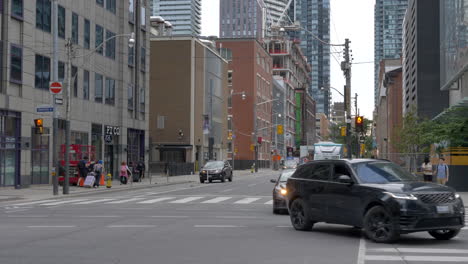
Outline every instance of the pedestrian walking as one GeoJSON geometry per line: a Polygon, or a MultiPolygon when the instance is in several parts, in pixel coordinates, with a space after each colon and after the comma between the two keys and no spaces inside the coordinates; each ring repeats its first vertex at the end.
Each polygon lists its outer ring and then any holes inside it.
{"type": "Polygon", "coordinates": [[[84,182],[84,180],[86,177],[88,173],[88,157],[86,156],[84,156],[82,160],[80,160],[77,167],[78,167],[79,176],[80,178],[79,182],[84,182]]]}
{"type": "Polygon", "coordinates": [[[426,182],[432,182],[433,180],[433,169],[431,161],[430,163],[429,157],[425,157],[424,161],[421,166],[423,174],[424,180],[426,182]]]}
{"type": "Polygon", "coordinates": [[[124,160],[121,164],[120,171],[120,180],[121,184],[127,184],[129,176],[132,172],[131,171],[127,165],[125,161],[124,160]]]}
{"type": "Polygon", "coordinates": [[[449,179],[449,169],[446,163],[445,164],[445,159],[441,157],[439,160],[439,164],[437,166],[434,174],[435,174],[437,178],[437,182],[440,184],[445,185],[446,183],[449,179]]]}
{"type": "Polygon", "coordinates": [[[137,172],[138,170],[140,180],[144,178],[145,174],[144,176],[145,170],[145,164],[143,160],[140,160],[140,162],[138,162],[137,167],[137,172]]]}
{"type": "Polygon", "coordinates": [[[94,165],[95,179],[95,184],[94,182],[93,188],[99,187],[100,179],[102,175],[103,171],[103,161],[101,160],[99,160],[97,164],[94,165]]]}

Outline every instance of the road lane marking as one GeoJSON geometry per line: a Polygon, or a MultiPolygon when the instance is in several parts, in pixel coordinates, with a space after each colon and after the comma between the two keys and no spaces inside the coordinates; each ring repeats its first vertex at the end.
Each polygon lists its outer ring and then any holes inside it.
{"type": "Polygon", "coordinates": [[[108,198],[106,199],[100,199],[88,201],[80,202],[74,204],[77,205],[81,205],[90,204],[103,202],[112,201],[116,199],[108,198]]]}
{"type": "Polygon", "coordinates": [[[160,197],[158,198],[142,201],[136,203],[141,204],[151,204],[156,203],[162,201],[173,199],[175,199],[175,197],[160,197]]]}
{"type": "Polygon", "coordinates": [[[364,264],[366,259],[366,243],[364,238],[362,237],[361,236],[359,243],[358,253],[357,264],[364,264]]]}
{"type": "Polygon", "coordinates": [[[44,215],[9,215],[6,217],[15,218],[45,218],[49,216],[44,215]]]}
{"type": "Polygon", "coordinates": [[[173,201],[169,202],[171,203],[176,203],[180,204],[182,203],[186,203],[197,200],[204,198],[205,197],[189,197],[181,199],[173,201]]]}
{"type": "Polygon", "coordinates": [[[89,199],[74,199],[72,200],[68,200],[55,202],[49,203],[40,204],[40,205],[45,206],[59,205],[61,204],[72,203],[76,202],[85,201],[89,199]]]}
{"type": "Polygon", "coordinates": [[[456,262],[467,263],[468,261],[468,257],[450,256],[405,256],[385,255],[367,255],[364,260],[373,261],[403,261],[436,262],[456,262]]]}
{"type": "Polygon", "coordinates": [[[261,199],[262,198],[245,198],[240,200],[239,200],[234,203],[236,204],[248,204],[261,199]]]}
{"type": "Polygon", "coordinates": [[[74,228],[77,226],[73,225],[66,225],[56,226],[46,225],[38,226],[40,225],[36,225],[34,226],[26,226],[29,228],[74,228]]]}
{"type": "Polygon", "coordinates": [[[225,201],[232,198],[233,197],[217,197],[215,198],[201,202],[204,203],[210,203],[208,204],[218,203],[224,201],[225,201]]]}
{"type": "Polygon", "coordinates": [[[194,227],[199,228],[230,228],[245,227],[245,226],[228,225],[194,225],[194,227]]]}
{"type": "Polygon", "coordinates": [[[259,183],[252,183],[254,184],[249,184],[248,187],[252,187],[258,184],[259,183]]]}
{"type": "Polygon", "coordinates": [[[156,225],[109,225],[106,227],[111,228],[149,228],[156,227],[156,225]]]}
{"type": "Polygon", "coordinates": [[[468,254],[468,250],[460,249],[452,249],[430,248],[373,248],[366,251],[371,252],[375,252],[396,253],[422,253],[441,254],[468,254]]]}
{"type": "Polygon", "coordinates": [[[14,204],[14,206],[32,205],[41,203],[45,203],[49,202],[58,201],[58,199],[53,199],[49,200],[43,200],[28,202],[24,203],[14,204]]]}
{"type": "Polygon", "coordinates": [[[150,216],[148,217],[155,218],[189,218],[189,216],[150,216]]]}
{"type": "Polygon", "coordinates": [[[221,192],[228,192],[234,190],[232,189],[227,189],[220,191],[221,192]]]}
{"type": "Polygon", "coordinates": [[[462,230],[468,230],[468,227],[463,227],[462,230]]]}
{"type": "Polygon", "coordinates": [[[278,228],[290,228],[293,226],[275,226],[278,228]]]}
{"type": "Polygon", "coordinates": [[[255,219],[259,217],[251,216],[217,216],[214,218],[223,219],[255,219]]]}
{"type": "Polygon", "coordinates": [[[81,216],[78,217],[82,218],[117,218],[122,216],[110,215],[93,215],[95,216],[91,215],[85,215],[81,216]]]}
{"type": "Polygon", "coordinates": [[[130,198],[132,199],[127,199],[108,202],[105,203],[107,204],[121,204],[129,202],[137,201],[145,199],[146,198],[130,198]]]}
{"type": "Polygon", "coordinates": [[[265,203],[263,204],[272,205],[273,204],[273,200],[271,200],[265,203]]]}

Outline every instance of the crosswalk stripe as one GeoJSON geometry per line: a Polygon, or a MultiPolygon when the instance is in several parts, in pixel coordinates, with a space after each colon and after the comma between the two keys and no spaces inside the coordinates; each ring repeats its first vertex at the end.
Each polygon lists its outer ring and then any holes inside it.
{"type": "Polygon", "coordinates": [[[272,205],[273,204],[273,200],[271,200],[265,203],[264,204],[272,205]]]}
{"type": "Polygon", "coordinates": [[[261,199],[262,198],[245,198],[240,200],[239,200],[234,203],[236,204],[248,204],[261,199]]]}
{"type": "Polygon", "coordinates": [[[468,230],[468,227],[464,227],[461,229],[465,230],[468,230]]]}
{"type": "Polygon", "coordinates": [[[217,197],[215,198],[201,202],[204,203],[218,203],[224,201],[225,201],[232,198],[233,197],[217,197]]]}
{"type": "Polygon", "coordinates": [[[31,205],[35,204],[44,203],[50,202],[57,201],[57,199],[52,199],[50,200],[45,200],[35,201],[22,203],[16,204],[13,205],[15,206],[31,205]]]}
{"type": "Polygon", "coordinates": [[[62,204],[78,202],[83,201],[89,200],[87,199],[74,199],[72,200],[67,200],[55,202],[41,204],[39,205],[45,206],[49,206],[62,204]]]}
{"type": "Polygon", "coordinates": [[[428,262],[459,262],[464,263],[468,262],[468,257],[454,256],[405,256],[383,255],[367,255],[366,257],[365,255],[365,260],[374,261],[418,261],[423,262],[421,261],[428,262]]]}
{"type": "Polygon", "coordinates": [[[88,201],[80,202],[76,203],[76,205],[81,205],[90,204],[103,202],[112,201],[116,199],[108,198],[106,199],[101,199],[88,201]]]}
{"type": "Polygon", "coordinates": [[[151,204],[156,203],[162,201],[173,199],[175,199],[175,197],[159,197],[159,198],[148,200],[137,202],[139,204],[151,204]]]}
{"type": "Polygon", "coordinates": [[[186,203],[197,200],[204,198],[205,197],[186,197],[188,198],[179,199],[179,200],[172,201],[169,203],[186,203]]]}
{"type": "Polygon", "coordinates": [[[442,254],[468,254],[468,250],[460,249],[453,249],[431,248],[373,248],[366,251],[371,252],[375,252],[396,253],[423,253],[442,254]]]}
{"type": "Polygon", "coordinates": [[[145,198],[129,198],[131,199],[124,200],[120,200],[108,202],[105,203],[107,204],[122,204],[124,203],[136,201],[142,200],[145,198]]]}

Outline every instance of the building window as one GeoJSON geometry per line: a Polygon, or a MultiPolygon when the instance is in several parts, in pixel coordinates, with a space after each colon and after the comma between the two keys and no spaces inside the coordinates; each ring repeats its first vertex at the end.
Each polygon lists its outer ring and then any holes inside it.
{"type": "Polygon", "coordinates": [[[233,72],[234,71],[230,70],[228,72],[228,85],[231,86],[232,86],[232,78],[233,72]]]}
{"type": "Polygon", "coordinates": [[[127,89],[128,103],[128,108],[129,110],[133,110],[134,109],[133,106],[133,85],[130,84],[127,89]]]}
{"type": "Polygon", "coordinates": [[[141,71],[145,71],[146,61],[146,49],[143,47],[141,47],[140,61],[141,65],[140,68],[141,66],[141,71]]]}
{"type": "Polygon", "coordinates": [[[41,89],[48,89],[50,80],[50,58],[36,54],[35,59],[35,87],[41,89]]]}
{"type": "Polygon", "coordinates": [[[71,68],[71,72],[73,83],[73,93],[74,97],[77,97],[78,95],[78,68],[76,66],[72,66],[71,68]]]}
{"type": "Polygon", "coordinates": [[[83,99],[85,100],[89,100],[89,71],[85,70],[83,72],[83,99]]]}
{"type": "Polygon", "coordinates": [[[104,7],[104,0],[96,0],[96,4],[100,5],[100,6],[104,7]]]}
{"type": "Polygon", "coordinates": [[[90,47],[90,21],[87,19],[85,19],[84,22],[84,48],[89,49],[90,47]]]}
{"type": "Polygon", "coordinates": [[[115,80],[108,78],[106,78],[106,82],[105,99],[105,103],[110,105],[114,105],[115,101],[115,80]]]}
{"type": "Polygon", "coordinates": [[[98,25],[96,25],[95,30],[95,44],[96,52],[102,55],[103,53],[103,48],[102,44],[103,42],[104,32],[102,27],[98,25]]]}
{"type": "Polygon", "coordinates": [[[107,31],[106,32],[106,40],[105,44],[106,48],[105,53],[106,53],[106,57],[113,59],[115,59],[115,45],[116,47],[115,35],[113,32],[107,31]]]}
{"type": "Polygon", "coordinates": [[[140,97],[140,104],[139,108],[140,112],[144,113],[145,111],[145,88],[140,88],[140,95],[139,93],[140,97]]]}
{"type": "Polygon", "coordinates": [[[99,102],[100,103],[102,102],[103,92],[103,77],[101,74],[97,74],[96,72],[95,77],[95,102],[99,102]]]}
{"type": "Polygon", "coordinates": [[[65,78],[65,63],[60,61],[58,63],[58,81],[63,82],[65,78]]]}
{"type": "MultiPolygon", "coordinates": [[[[23,19],[23,0],[12,0],[11,16],[15,18],[17,18],[21,20],[23,19]]],[[[2,4],[4,3],[0,3],[2,4]]],[[[1,2],[3,1],[0,1],[1,2]]]]}
{"type": "Polygon", "coordinates": [[[51,32],[51,1],[49,0],[36,0],[36,27],[42,30],[47,32],[51,32]]]}
{"type": "Polygon", "coordinates": [[[102,159],[102,152],[103,154],[102,147],[102,142],[103,134],[102,125],[100,124],[92,124],[91,139],[91,145],[95,147],[96,160],[97,159],[98,160],[102,159]]]}
{"type": "Polygon", "coordinates": [[[58,6],[58,11],[57,9],[58,15],[58,33],[58,37],[63,38],[65,38],[65,29],[66,17],[66,13],[65,8],[59,5],[58,6]]]}
{"type": "Polygon", "coordinates": [[[116,12],[116,0],[106,0],[106,9],[115,14],[116,12]]]}
{"type": "Polygon", "coordinates": [[[129,10],[128,8],[129,21],[130,23],[134,23],[134,18],[135,20],[134,13],[134,0],[129,0],[129,10]]]}
{"type": "Polygon", "coordinates": [[[159,116],[158,114],[157,121],[157,128],[160,129],[164,129],[165,127],[165,116],[159,116]]]}
{"type": "Polygon", "coordinates": [[[76,13],[72,13],[72,43],[77,44],[78,44],[79,36],[78,38],[79,24],[79,18],[77,14],[76,13]]]}
{"type": "Polygon", "coordinates": [[[21,84],[22,82],[22,48],[18,46],[12,44],[11,46],[10,57],[11,61],[10,62],[10,81],[13,82],[21,84]]]}
{"type": "Polygon", "coordinates": [[[128,47],[128,65],[133,67],[134,65],[134,47],[128,47]]]}

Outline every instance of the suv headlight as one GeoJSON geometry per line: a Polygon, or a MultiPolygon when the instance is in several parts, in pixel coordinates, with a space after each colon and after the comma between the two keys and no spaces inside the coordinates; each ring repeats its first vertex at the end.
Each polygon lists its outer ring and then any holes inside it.
{"type": "Polygon", "coordinates": [[[418,200],[418,198],[412,194],[400,193],[385,192],[383,193],[387,194],[392,197],[396,199],[409,200],[418,200]]]}
{"type": "Polygon", "coordinates": [[[461,194],[455,193],[454,194],[455,199],[460,199],[461,196],[459,195],[461,194]]]}

